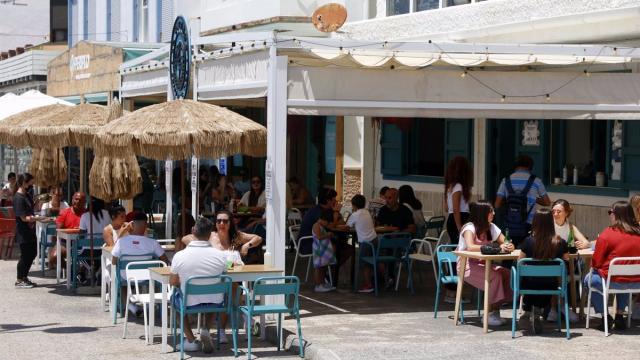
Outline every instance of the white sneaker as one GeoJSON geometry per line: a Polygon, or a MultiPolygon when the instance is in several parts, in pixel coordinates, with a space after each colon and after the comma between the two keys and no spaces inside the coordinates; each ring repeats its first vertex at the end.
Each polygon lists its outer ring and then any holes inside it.
{"type": "Polygon", "coordinates": [[[194,342],[187,341],[189,340],[185,338],[183,348],[185,352],[194,352],[199,351],[201,347],[200,346],[199,342],[196,340],[192,341],[194,342]]]}
{"type": "Polygon", "coordinates": [[[501,318],[499,312],[491,312],[488,317],[488,325],[493,326],[501,326],[505,324],[506,324],[506,319],[501,318]]]}
{"type": "Polygon", "coordinates": [[[633,320],[640,320],[640,303],[636,302],[633,306],[632,317],[633,320]]]}
{"type": "Polygon", "coordinates": [[[570,323],[575,323],[579,321],[579,316],[574,311],[570,309],[569,312],[569,319],[570,323]]]}
{"type": "Polygon", "coordinates": [[[220,343],[222,344],[226,344],[228,343],[228,339],[225,331],[222,328],[220,335],[220,343]]]}
{"type": "Polygon", "coordinates": [[[200,340],[202,344],[202,351],[205,353],[212,353],[213,351],[213,346],[209,330],[207,329],[201,329],[200,334],[200,340]]]}
{"type": "Polygon", "coordinates": [[[334,289],[323,284],[321,285],[317,285],[314,287],[314,291],[318,293],[322,293],[329,292],[333,290],[335,290],[334,289]]]}

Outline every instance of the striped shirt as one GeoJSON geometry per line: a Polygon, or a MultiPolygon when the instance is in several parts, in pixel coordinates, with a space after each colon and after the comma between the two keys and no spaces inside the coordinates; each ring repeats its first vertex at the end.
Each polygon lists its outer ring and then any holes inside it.
{"type": "MultiPolygon", "coordinates": [[[[528,201],[528,206],[529,214],[527,220],[527,222],[531,224],[535,211],[535,206],[537,198],[544,197],[547,193],[543,183],[540,178],[536,177],[527,195],[528,201]]],[[[514,191],[521,191],[526,185],[530,176],[530,172],[525,170],[518,170],[511,174],[510,177],[512,185],[514,191]]],[[[508,194],[504,178],[501,182],[496,195],[505,199],[506,199],[508,194]]]]}

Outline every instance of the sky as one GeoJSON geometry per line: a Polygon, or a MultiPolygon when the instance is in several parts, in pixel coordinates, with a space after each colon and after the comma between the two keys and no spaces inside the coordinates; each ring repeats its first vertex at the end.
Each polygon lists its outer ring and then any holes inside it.
{"type": "Polygon", "coordinates": [[[35,45],[46,42],[49,30],[49,0],[0,0],[0,41],[0,51],[5,51],[29,44],[35,45]]]}

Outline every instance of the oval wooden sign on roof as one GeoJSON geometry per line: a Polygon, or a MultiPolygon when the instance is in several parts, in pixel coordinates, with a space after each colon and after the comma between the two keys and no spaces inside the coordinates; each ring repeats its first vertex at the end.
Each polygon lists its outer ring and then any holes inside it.
{"type": "Polygon", "coordinates": [[[347,18],[347,10],[343,5],[336,3],[330,3],[317,8],[312,15],[312,22],[317,29],[322,32],[333,32],[338,30],[345,22],[347,18]]]}

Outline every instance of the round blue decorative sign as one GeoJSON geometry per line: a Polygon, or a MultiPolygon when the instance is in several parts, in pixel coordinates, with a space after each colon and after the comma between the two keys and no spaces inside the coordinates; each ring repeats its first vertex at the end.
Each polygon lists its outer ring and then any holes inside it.
{"type": "Polygon", "coordinates": [[[183,99],[187,96],[189,85],[191,57],[191,50],[187,23],[183,16],[178,16],[175,20],[172,33],[170,53],[170,81],[174,99],[183,99]]]}

